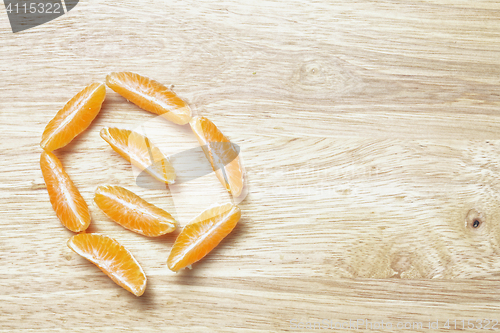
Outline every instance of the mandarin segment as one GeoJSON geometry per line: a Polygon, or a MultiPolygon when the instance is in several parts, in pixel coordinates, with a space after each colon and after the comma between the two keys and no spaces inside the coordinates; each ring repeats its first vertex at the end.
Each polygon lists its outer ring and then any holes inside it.
{"type": "Polygon", "coordinates": [[[222,133],[213,122],[204,117],[194,117],[190,123],[192,129],[198,140],[218,179],[223,185],[233,196],[238,197],[242,192],[244,184],[244,174],[238,152],[230,141],[222,133]]]}
{"type": "Polygon", "coordinates": [[[106,84],[113,90],[141,108],[145,110],[159,115],[177,124],[183,125],[188,123],[191,118],[191,110],[188,104],[167,87],[156,81],[138,74],[129,72],[114,72],[107,75],[106,80],[106,84]]]}
{"type": "Polygon", "coordinates": [[[81,233],[70,238],[67,243],[68,247],[76,253],[88,260],[97,266],[117,284],[137,296],[141,296],[144,292],[146,288],[147,279],[143,270],[137,261],[127,249],[112,238],[104,235],[85,233],[81,233]]]}
{"type": "Polygon", "coordinates": [[[161,151],[146,137],[136,132],[124,129],[106,127],[101,130],[100,135],[113,149],[129,162],[141,170],[147,172],[156,179],[167,184],[174,184],[176,175],[173,167],[161,151]]]}
{"type": "Polygon", "coordinates": [[[40,159],[40,165],[42,173],[47,189],[52,206],[61,223],[70,230],[74,232],[80,232],[86,230],[91,221],[89,210],[87,205],[80,193],[67,174],[58,158],[52,152],[42,152],[40,159]]]}
{"type": "Polygon", "coordinates": [[[167,262],[168,267],[173,271],[177,271],[190,265],[200,260],[216,247],[235,227],[241,216],[241,212],[239,208],[232,204],[224,204],[211,207],[200,214],[185,226],[177,238],[173,246],[167,262]]]}
{"type": "Polygon", "coordinates": [[[106,89],[104,83],[93,83],[85,88],[77,94],[70,100],[66,104],[47,125],[42,135],[41,147],[47,151],[52,151],[64,147],[89,126],[99,112],[106,95],[106,89]]]}
{"type": "Polygon", "coordinates": [[[175,219],[167,212],[154,205],[149,203],[134,193],[122,187],[107,185],[97,187],[95,194],[94,201],[103,212],[110,218],[125,228],[140,234],[151,237],[157,237],[176,230],[177,223],[175,219]]]}
{"type": "Polygon", "coordinates": [[[233,209],[233,207],[238,207],[231,203],[228,203],[224,204],[216,204],[208,208],[199,214],[186,224],[188,225],[193,224],[207,220],[212,219],[225,214],[233,209]]]}

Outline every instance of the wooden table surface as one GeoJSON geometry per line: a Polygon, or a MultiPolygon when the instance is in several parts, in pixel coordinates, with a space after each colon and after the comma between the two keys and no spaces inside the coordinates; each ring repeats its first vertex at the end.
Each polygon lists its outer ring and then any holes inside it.
{"type": "Polygon", "coordinates": [[[90,328],[106,331],[231,332],[312,331],[306,322],[322,322],[324,329],[350,320],[365,320],[358,330],[337,327],[336,331],[375,331],[377,323],[393,324],[385,332],[401,332],[406,322],[406,331],[438,331],[428,323],[438,321],[440,332],[456,330],[480,325],[500,320],[500,4],[497,0],[287,1],[125,1],[83,0],[70,12],[49,23],[13,34],[3,4],[0,8],[0,149],[2,156],[0,163],[0,331],[85,331],[90,328]],[[173,274],[165,264],[176,234],[150,239],[127,231],[107,218],[93,203],[94,188],[105,183],[127,187],[149,201],[172,212],[183,224],[214,201],[229,200],[213,173],[170,188],[138,186],[135,172],[98,135],[103,126],[148,129],[168,155],[197,147],[190,128],[173,125],[137,108],[109,89],[101,112],[90,128],[57,154],[91,209],[93,221],[89,231],[104,233],[117,239],[135,255],[149,277],[146,293],[139,299],[115,284],[98,269],[65,246],[72,233],[62,226],[53,212],[39,167],[40,137],[46,124],[68,99],[90,82],[103,81],[108,71],[136,71],[169,85],[191,104],[194,114],[208,116],[241,149],[247,173],[247,195],[241,203],[242,218],[234,232],[191,270],[173,274]]]}

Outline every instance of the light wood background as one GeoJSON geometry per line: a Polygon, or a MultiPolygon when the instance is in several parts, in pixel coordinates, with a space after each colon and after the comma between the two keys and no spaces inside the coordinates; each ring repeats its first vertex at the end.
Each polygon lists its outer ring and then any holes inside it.
{"type": "Polygon", "coordinates": [[[0,268],[0,331],[83,331],[87,329],[180,332],[252,332],[293,331],[289,321],[368,319],[394,323],[387,332],[400,332],[396,323],[439,321],[440,329],[448,319],[500,319],[500,3],[495,0],[291,1],[122,1],[82,0],[73,11],[47,24],[13,35],[4,8],[0,5],[0,268]],[[179,127],[145,113],[110,90],[101,112],[89,129],[57,154],[92,210],[93,221],[90,231],[108,234],[124,244],[138,259],[148,276],[147,292],[139,299],[113,283],[100,270],[69,250],[65,243],[72,234],[59,223],[51,207],[39,167],[40,136],[46,124],[68,99],[90,82],[104,80],[106,73],[117,70],[135,71],[174,86],[174,90],[191,104],[194,113],[211,118],[241,148],[247,172],[248,194],[240,204],[243,216],[237,228],[216,250],[188,271],[170,273],[165,263],[176,234],[153,239],[130,233],[105,217],[93,203],[93,192],[98,184],[108,183],[127,187],[157,205],[173,212],[183,224],[215,200],[227,199],[213,173],[171,189],[138,187],[133,170],[98,135],[102,126],[149,127],[167,155],[197,146],[188,127],[179,127]],[[471,227],[476,218],[480,227],[471,227]]]}

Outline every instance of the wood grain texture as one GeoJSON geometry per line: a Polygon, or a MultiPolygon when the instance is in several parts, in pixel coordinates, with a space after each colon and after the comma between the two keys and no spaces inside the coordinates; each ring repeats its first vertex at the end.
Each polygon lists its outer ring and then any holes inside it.
{"type": "MultiPolygon", "coordinates": [[[[429,331],[427,322],[439,320],[441,329],[447,319],[500,319],[500,80],[500,3],[486,0],[298,1],[120,1],[87,0],[65,15],[49,23],[13,35],[4,8],[0,5],[0,150],[3,157],[0,161],[0,331],[126,330],[188,332],[253,332],[294,331],[289,320],[312,321],[383,320],[395,326],[385,332],[399,332],[397,322],[423,322],[425,328],[405,331],[429,331]],[[38,163],[41,150],[39,143],[45,125],[68,99],[90,82],[103,81],[109,71],[133,70],[169,85],[191,104],[194,114],[207,116],[240,147],[247,173],[248,195],[239,205],[244,216],[233,233],[191,271],[171,273],[165,264],[176,234],[151,239],[127,231],[107,218],[92,202],[94,189],[102,183],[123,186],[175,216],[183,224],[213,202],[229,199],[213,173],[170,188],[137,186],[137,173],[98,136],[104,125],[143,130],[169,156],[198,146],[189,128],[177,126],[143,111],[110,90],[101,112],[89,129],[57,154],[90,207],[93,220],[90,231],[104,233],[117,239],[133,253],[148,275],[148,288],[140,299],[119,287],[94,266],[70,251],[65,242],[73,234],[60,225],[51,207],[38,163]]],[[[195,156],[193,165],[203,167],[203,159],[195,156]]]]}

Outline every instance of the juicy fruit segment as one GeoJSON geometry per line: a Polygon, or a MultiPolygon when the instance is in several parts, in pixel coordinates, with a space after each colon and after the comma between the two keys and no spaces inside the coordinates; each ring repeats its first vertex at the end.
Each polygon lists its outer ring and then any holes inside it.
{"type": "Polygon", "coordinates": [[[167,262],[168,267],[173,271],[177,271],[190,265],[198,261],[204,257],[220,243],[235,227],[241,216],[241,212],[239,208],[231,203],[211,207],[203,212],[186,225],[178,236],[173,246],[167,262]]]}
{"type": "Polygon", "coordinates": [[[106,95],[106,89],[104,83],[93,83],[85,88],[77,94],[69,101],[66,104],[47,125],[42,136],[41,147],[47,151],[52,151],[64,147],[89,126],[99,112],[106,95]]]}
{"type": "Polygon", "coordinates": [[[113,72],[106,76],[106,84],[113,90],[141,108],[148,111],[162,116],[168,120],[181,125],[187,124],[191,118],[191,110],[185,101],[178,97],[175,93],[165,86],[156,81],[138,74],[129,72],[113,72]]]}
{"type": "Polygon", "coordinates": [[[136,132],[124,129],[112,128],[104,127],[100,133],[101,137],[118,153],[124,158],[142,171],[146,171],[156,179],[167,184],[174,184],[176,176],[175,170],[160,150],[146,137],[136,132]]]}
{"type": "Polygon", "coordinates": [[[177,223],[173,217],[167,212],[147,202],[132,192],[122,187],[106,185],[107,186],[100,186],[96,189],[94,200],[100,209],[110,218],[127,229],[146,236],[155,237],[174,231],[176,229],[177,223]]]}
{"type": "Polygon", "coordinates": [[[210,120],[204,117],[194,117],[190,123],[191,127],[197,138],[218,179],[233,196],[238,197],[241,193],[244,185],[243,174],[243,170],[238,153],[234,146],[210,120]]]}
{"type": "Polygon", "coordinates": [[[73,232],[80,232],[87,229],[91,221],[91,219],[88,207],[82,196],[69,177],[58,158],[52,152],[42,152],[40,160],[40,166],[52,206],[61,223],[73,232]]]}
{"type": "Polygon", "coordinates": [[[141,296],[145,291],[147,279],[144,272],[139,264],[129,251],[115,240],[107,236],[98,234],[82,233],[70,238],[67,244],[70,249],[96,265],[117,284],[137,296],[141,296]]]}

